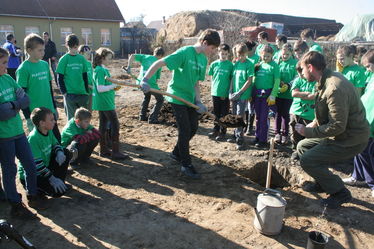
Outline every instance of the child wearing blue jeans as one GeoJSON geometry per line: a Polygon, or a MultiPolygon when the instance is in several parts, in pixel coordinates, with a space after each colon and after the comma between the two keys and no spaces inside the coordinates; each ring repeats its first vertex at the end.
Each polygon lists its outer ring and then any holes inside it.
{"type": "Polygon", "coordinates": [[[15,156],[25,167],[28,205],[33,208],[40,209],[46,208],[37,193],[36,176],[36,168],[33,159],[32,153],[26,137],[24,133],[22,121],[19,114],[20,109],[28,107],[29,103],[29,99],[22,88],[18,85],[13,78],[6,73],[9,55],[5,49],[0,48],[0,137],[0,162],[2,170],[2,177],[6,198],[9,202],[11,206],[11,215],[20,218],[33,218],[34,216],[24,205],[21,199],[21,195],[17,192],[15,179],[17,172],[17,167],[15,163],[15,156]]]}

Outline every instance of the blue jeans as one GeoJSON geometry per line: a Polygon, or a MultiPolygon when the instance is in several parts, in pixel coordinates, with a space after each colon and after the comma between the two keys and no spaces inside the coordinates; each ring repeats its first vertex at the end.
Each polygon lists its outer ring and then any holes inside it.
{"type": "Polygon", "coordinates": [[[2,179],[5,193],[7,198],[9,202],[17,203],[21,202],[21,198],[17,191],[16,186],[17,165],[15,163],[15,157],[17,157],[25,170],[26,174],[26,184],[29,195],[37,195],[37,183],[36,168],[30,146],[27,139],[25,135],[23,135],[20,137],[12,140],[1,142],[0,140],[0,160],[2,171],[2,179]]]}

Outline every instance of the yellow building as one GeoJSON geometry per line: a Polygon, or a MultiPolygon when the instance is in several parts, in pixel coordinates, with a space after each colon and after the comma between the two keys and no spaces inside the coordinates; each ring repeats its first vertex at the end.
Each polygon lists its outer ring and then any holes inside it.
{"type": "Polygon", "coordinates": [[[66,50],[64,45],[65,37],[72,33],[76,34],[79,38],[81,44],[85,44],[94,49],[104,46],[110,48],[118,54],[120,51],[120,22],[124,22],[124,19],[115,1],[116,0],[2,0],[0,10],[0,44],[5,43],[6,34],[13,33],[16,38],[18,46],[23,48],[23,41],[26,35],[32,33],[36,33],[42,36],[43,31],[47,31],[50,35],[51,40],[55,42],[58,53],[63,54],[66,50]]]}

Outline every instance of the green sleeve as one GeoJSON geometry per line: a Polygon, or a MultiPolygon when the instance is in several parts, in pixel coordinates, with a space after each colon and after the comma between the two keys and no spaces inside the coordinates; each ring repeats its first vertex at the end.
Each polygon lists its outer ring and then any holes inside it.
{"type": "Polygon", "coordinates": [[[356,77],[356,87],[361,88],[365,87],[366,85],[366,80],[367,78],[364,71],[359,71],[356,77]]]}
{"type": "Polygon", "coordinates": [[[98,70],[97,69],[96,74],[95,84],[96,86],[101,85],[105,85],[105,77],[106,75],[104,70],[102,69],[98,70]]]}
{"type": "Polygon", "coordinates": [[[144,56],[143,54],[135,54],[134,58],[136,62],[137,61],[141,63],[143,62],[144,56]]]}
{"type": "Polygon", "coordinates": [[[59,61],[57,66],[56,73],[63,74],[65,74],[66,62],[66,56],[63,56],[59,61]]]}
{"type": "Polygon", "coordinates": [[[24,88],[28,88],[29,77],[29,73],[25,68],[24,66],[21,66],[16,72],[17,79],[17,83],[20,87],[24,88]]]}
{"type": "Polygon", "coordinates": [[[169,70],[171,70],[171,71],[181,67],[183,65],[185,57],[184,52],[187,50],[180,49],[178,50],[172,54],[168,56],[167,56],[163,59],[165,63],[169,70]]]}
{"type": "Polygon", "coordinates": [[[37,140],[29,137],[28,141],[29,141],[30,146],[34,160],[38,159],[42,159],[43,157],[42,151],[39,148],[37,141],[34,140],[37,140]]]}
{"type": "Polygon", "coordinates": [[[161,68],[157,70],[156,75],[156,80],[160,79],[161,75],[161,68]]]}
{"type": "Polygon", "coordinates": [[[254,75],[254,64],[253,66],[252,62],[248,61],[247,73],[246,71],[248,78],[255,76],[254,75]]]}
{"type": "Polygon", "coordinates": [[[208,73],[208,75],[212,76],[213,74],[215,63],[212,63],[209,68],[208,73]]]}
{"type": "Polygon", "coordinates": [[[292,90],[301,88],[300,87],[301,81],[300,77],[296,77],[293,82],[291,89],[292,90]]]}
{"type": "Polygon", "coordinates": [[[277,65],[275,65],[273,69],[274,69],[274,85],[272,89],[271,95],[275,97],[278,95],[280,82],[280,75],[279,66],[277,65]]]}

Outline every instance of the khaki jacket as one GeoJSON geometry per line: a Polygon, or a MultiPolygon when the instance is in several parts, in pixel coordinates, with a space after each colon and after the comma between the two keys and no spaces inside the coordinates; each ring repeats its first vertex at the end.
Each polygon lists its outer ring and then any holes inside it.
{"type": "Polygon", "coordinates": [[[328,138],[332,143],[337,144],[343,147],[348,147],[367,143],[369,138],[369,125],[366,119],[364,107],[352,83],[345,79],[343,75],[329,70],[325,70],[321,79],[316,85],[315,119],[318,126],[314,128],[305,128],[305,136],[308,138],[328,138]]]}

